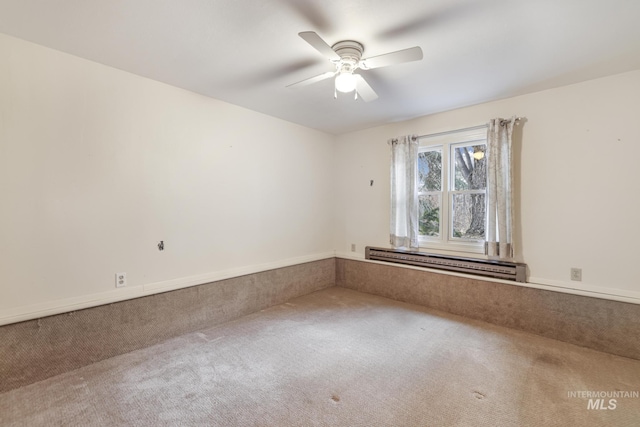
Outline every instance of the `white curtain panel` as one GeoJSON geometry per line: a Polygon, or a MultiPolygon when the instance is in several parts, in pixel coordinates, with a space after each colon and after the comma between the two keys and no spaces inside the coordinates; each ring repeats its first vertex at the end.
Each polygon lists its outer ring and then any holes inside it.
{"type": "Polygon", "coordinates": [[[391,206],[390,243],[395,248],[418,249],[418,210],[417,187],[417,168],[418,140],[416,135],[407,135],[387,141],[391,147],[392,160],[391,165],[391,206]]]}
{"type": "Polygon", "coordinates": [[[487,255],[501,259],[510,259],[514,256],[512,236],[513,216],[513,183],[512,160],[512,134],[516,118],[514,117],[509,120],[498,118],[491,120],[488,125],[487,147],[488,169],[488,204],[487,243],[487,255]]]}

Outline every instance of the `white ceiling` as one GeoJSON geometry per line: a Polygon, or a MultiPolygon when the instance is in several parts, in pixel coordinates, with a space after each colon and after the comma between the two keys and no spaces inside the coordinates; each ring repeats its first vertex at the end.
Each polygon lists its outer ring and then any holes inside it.
{"type": "Polygon", "coordinates": [[[636,69],[640,69],[640,0],[323,0],[319,1],[279,0],[0,0],[0,32],[4,33],[296,123],[336,134],[636,69]],[[365,47],[364,58],[414,46],[423,48],[424,60],[361,72],[380,97],[369,104],[345,94],[334,100],[332,79],[295,90],[284,86],[333,69],[333,65],[297,35],[300,31],[315,31],[330,44],[346,39],[359,40],[365,47]]]}

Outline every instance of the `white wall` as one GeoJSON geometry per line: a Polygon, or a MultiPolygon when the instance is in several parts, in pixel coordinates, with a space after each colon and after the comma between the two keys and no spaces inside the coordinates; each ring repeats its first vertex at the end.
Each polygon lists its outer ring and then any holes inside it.
{"type": "Polygon", "coordinates": [[[333,179],[333,158],[335,137],[0,34],[0,232],[0,324],[183,286],[253,271],[333,256],[333,179]],[[127,272],[129,287],[115,290],[115,272],[127,272]],[[163,239],[166,249],[161,253],[156,246],[163,239]]]}
{"type": "Polygon", "coordinates": [[[493,117],[525,116],[527,120],[518,129],[516,157],[519,218],[518,243],[519,259],[529,264],[532,286],[540,285],[577,290],[572,292],[599,295],[640,302],[640,280],[638,272],[640,236],[640,135],[637,118],[640,111],[640,70],[619,75],[424,117],[340,136],[336,148],[337,210],[340,221],[336,230],[336,249],[341,256],[350,257],[350,243],[355,243],[360,258],[365,245],[388,246],[389,210],[389,149],[385,141],[392,137],[412,133],[422,135],[483,124],[493,117]],[[570,282],[570,267],[583,268],[583,282],[570,282]]]}
{"type": "Polygon", "coordinates": [[[335,137],[0,34],[0,316],[2,324],[330,256],[361,256],[365,245],[386,246],[389,220],[389,150],[386,139],[408,133],[426,134],[486,123],[490,117],[524,115],[517,161],[521,229],[517,232],[521,259],[529,265],[531,285],[597,293],[640,302],[640,283],[636,272],[640,209],[637,114],[640,109],[640,71],[425,117],[335,137]],[[130,286],[116,290],[113,274],[127,271],[130,286]],[[570,267],[583,268],[583,283],[568,281],[570,267]],[[159,253],[155,244],[164,239],[166,250],[159,253]],[[350,253],[351,242],[357,244],[357,254],[350,253]]]}

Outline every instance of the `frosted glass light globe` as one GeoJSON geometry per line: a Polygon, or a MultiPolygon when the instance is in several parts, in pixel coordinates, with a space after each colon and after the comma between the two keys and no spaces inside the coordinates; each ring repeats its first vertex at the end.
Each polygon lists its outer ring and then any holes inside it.
{"type": "Polygon", "coordinates": [[[339,91],[345,93],[352,92],[356,87],[356,77],[351,73],[345,72],[338,75],[335,80],[335,88],[339,91]]]}

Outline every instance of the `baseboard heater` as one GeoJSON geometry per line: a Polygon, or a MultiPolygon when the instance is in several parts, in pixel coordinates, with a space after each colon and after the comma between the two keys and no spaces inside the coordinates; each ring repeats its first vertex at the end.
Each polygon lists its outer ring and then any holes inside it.
{"type": "Polygon", "coordinates": [[[367,246],[365,250],[365,259],[410,265],[428,268],[439,269],[515,281],[524,283],[526,280],[526,264],[491,260],[485,260],[443,255],[383,248],[371,247],[367,246]]]}

